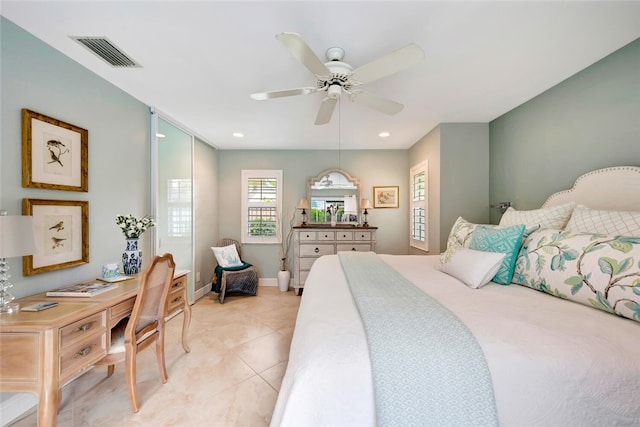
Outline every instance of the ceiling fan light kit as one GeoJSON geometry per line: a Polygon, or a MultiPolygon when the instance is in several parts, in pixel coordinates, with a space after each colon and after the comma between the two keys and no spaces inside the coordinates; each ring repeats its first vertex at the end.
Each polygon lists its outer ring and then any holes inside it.
{"type": "Polygon", "coordinates": [[[389,115],[397,114],[404,108],[402,104],[370,93],[359,89],[353,90],[357,86],[371,82],[401,71],[425,59],[424,51],[417,45],[413,43],[407,45],[354,70],[352,66],[342,61],[345,55],[344,49],[337,47],[328,48],[325,54],[328,62],[323,63],[298,33],[285,32],[276,35],[276,39],[282,43],[316,78],[316,87],[309,87],[254,93],[250,95],[253,100],[264,100],[282,97],[304,95],[323,91],[327,92],[327,97],[322,100],[316,117],[315,124],[320,125],[328,123],[332,117],[335,106],[342,93],[346,93],[351,101],[389,115]]]}

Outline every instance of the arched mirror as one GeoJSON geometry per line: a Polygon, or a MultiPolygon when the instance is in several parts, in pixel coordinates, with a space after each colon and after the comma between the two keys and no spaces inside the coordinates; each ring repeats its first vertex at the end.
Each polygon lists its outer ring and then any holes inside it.
{"type": "Polygon", "coordinates": [[[336,208],[337,214],[337,222],[340,224],[349,224],[354,225],[358,223],[358,209],[360,198],[360,186],[359,179],[352,176],[344,170],[338,169],[329,169],[322,172],[317,176],[308,178],[307,183],[307,198],[310,202],[311,210],[309,214],[309,223],[317,223],[321,224],[330,222],[330,215],[329,211],[330,207],[336,208]]]}

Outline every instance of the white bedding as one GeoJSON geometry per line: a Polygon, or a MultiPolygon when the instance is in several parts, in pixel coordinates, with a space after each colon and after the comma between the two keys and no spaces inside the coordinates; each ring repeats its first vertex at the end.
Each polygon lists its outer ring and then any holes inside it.
{"type": "MultiPolygon", "coordinates": [[[[490,283],[481,289],[471,289],[456,279],[434,269],[439,256],[406,256],[380,255],[382,259],[397,269],[408,279],[448,308],[462,320],[476,337],[484,352],[491,372],[500,423],[504,426],[567,426],[640,425],[640,323],[567,301],[518,285],[504,286],[490,283]]],[[[316,260],[306,282],[291,347],[289,362],[271,422],[272,426],[372,426],[376,424],[370,363],[364,330],[336,254],[316,260]]]]}

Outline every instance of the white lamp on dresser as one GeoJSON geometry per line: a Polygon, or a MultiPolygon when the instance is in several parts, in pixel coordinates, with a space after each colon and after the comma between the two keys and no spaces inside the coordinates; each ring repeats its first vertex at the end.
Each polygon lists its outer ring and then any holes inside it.
{"type": "Polygon", "coordinates": [[[6,210],[0,210],[0,314],[9,313],[13,313],[19,310],[19,304],[12,302],[15,298],[9,291],[12,286],[8,279],[12,276],[8,273],[9,269],[7,262],[7,258],[19,257],[34,254],[36,250],[32,218],[31,216],[8,216],[6,210]]]}

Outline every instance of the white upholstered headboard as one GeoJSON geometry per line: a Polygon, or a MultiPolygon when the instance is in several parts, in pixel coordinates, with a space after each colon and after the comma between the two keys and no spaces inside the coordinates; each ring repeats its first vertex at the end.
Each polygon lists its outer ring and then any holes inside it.
{"type": "Polygon", "coordinates": [[[593,209],[628,211],[640,211],[640,167],[634,166],[620,166],[596,170],[585,174],[579,177],[571,189],[552,194],[545,202],[542,207],[548,207],[560,205],[573,201],[577,204],[581,204],[593,209]]]}

